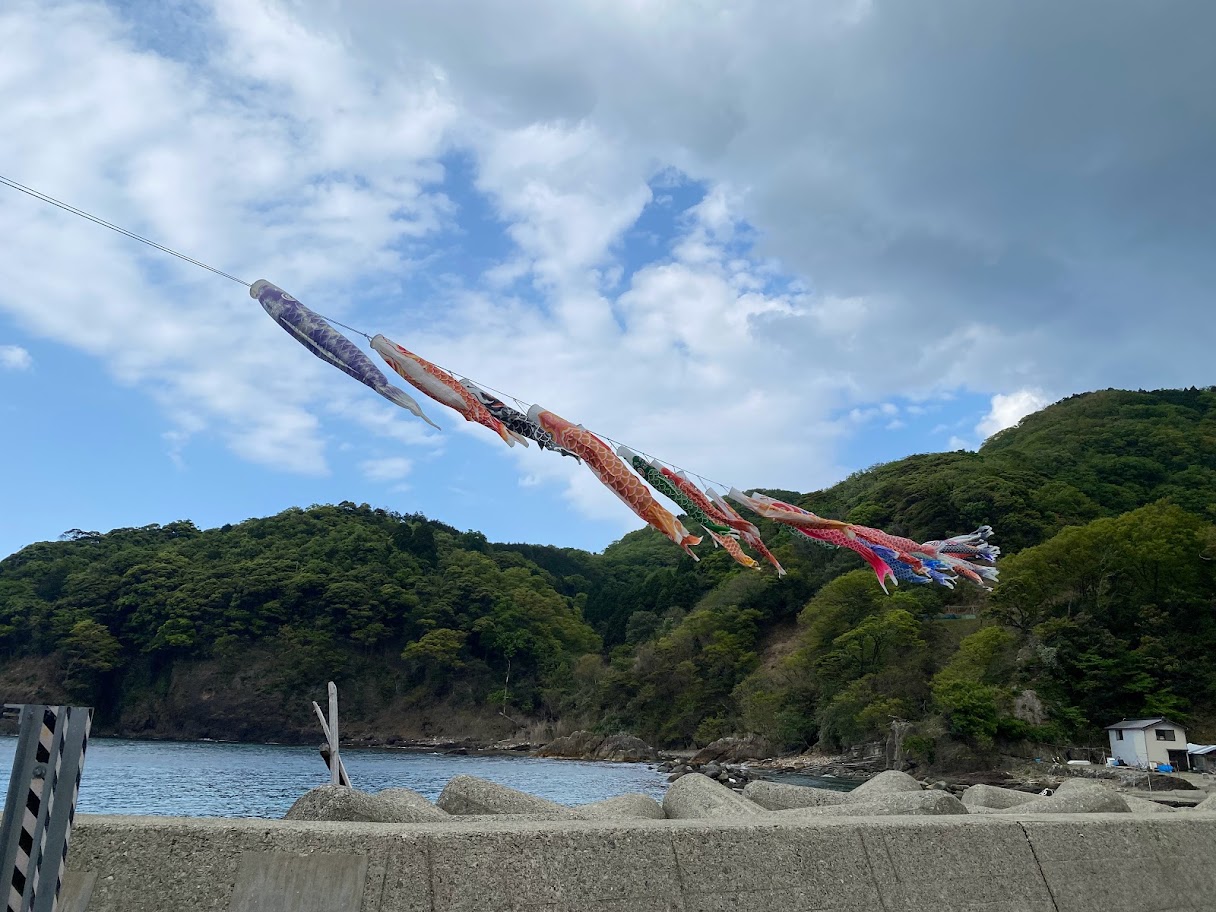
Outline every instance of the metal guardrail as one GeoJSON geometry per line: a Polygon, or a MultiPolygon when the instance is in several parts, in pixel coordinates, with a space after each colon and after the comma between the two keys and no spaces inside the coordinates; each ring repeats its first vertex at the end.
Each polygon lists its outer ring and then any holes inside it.
{"type": "Polygon", "coordinates": [[[62,884],[92,716],[92,708],[27,704],[7,704],[2,711],[4,716],[19,714],[20,726],[18,740],[0,831],[0,892],[8,912],[55,912],[62,884]]]}

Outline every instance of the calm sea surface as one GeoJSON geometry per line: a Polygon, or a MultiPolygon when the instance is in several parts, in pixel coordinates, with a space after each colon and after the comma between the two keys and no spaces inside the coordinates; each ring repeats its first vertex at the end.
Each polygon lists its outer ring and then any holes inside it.
{"type": "MultiPolygon", "coordinates": [[[[79,813],[278,818],[307,790],[329,782],[329,772],[314,747],[199,742],[157,742],[94,738],[89,741],[78,807],[79,813]]],[[[464,756],[385,749],[347,749],[341,753],[354,786],[370,793],[389,787],[407,787],[435,800],[451,777],[462,774],[480,777],[570,806],[633,792],[645,793],[661,801],[667,785],[666,775],[648,765],[543,759],[520,756],[464,756]]],[[[0,796],[2,800],[16,745],[16,737],[0,736],[0,796]]],[[[786,782],[830,788],[851,789],[853,782],[800,776],[773,776],[786,782]]]]}
{"type": "MultiPolygon", "coordinates": [[[[96,738],[89,741],[78,806],[79,813],[147,814],[151,815],[279,818],[305,791],[329,781],[328,771],[315,748],[206,742],[152,742],[96,738]]],[[[553,760],[524,757],[453,756],[400,750],[343,749],[342,756],[354,786],[366,791],[405,786],[435,800],[449,779],[460,774],[476,776],[569,805],[593,801],[639,791],[662,800],[667,776],[646,765],[553,760]]],[[[0,736],[0,775],[7,782],[17,738],[0,736]]]]}

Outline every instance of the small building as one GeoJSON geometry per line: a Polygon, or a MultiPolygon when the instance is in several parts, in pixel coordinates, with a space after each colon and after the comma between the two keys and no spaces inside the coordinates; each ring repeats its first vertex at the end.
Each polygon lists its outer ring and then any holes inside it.
{"type": "Polygon", "coordinates": [[[1163,717],[1145,719],[1125,720],[1106,727],[1110,740],[1110,754],[1122,765],[1140,768],[1155,768],[1159,765],[1168,764],[1176,770],[1189,770],[1187,742],[1185,729],[1163,717]]]}
{"type": "Polygon", "coordinates": [[[1208,773],[1216,773],[1216,745],[1187,744],[1191,770],[1195,772],[1208,773]]]}

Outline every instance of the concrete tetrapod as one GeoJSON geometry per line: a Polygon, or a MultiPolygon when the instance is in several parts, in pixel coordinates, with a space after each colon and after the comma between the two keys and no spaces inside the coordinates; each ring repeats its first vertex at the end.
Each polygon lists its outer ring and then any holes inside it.
{"type": "Polygon", "coordinates": [[[836,805],[788,809],[772,812],[776,816],[786,819],[821,817],[847,817],[909,815],[947,815],[968,813],[966,806],[958,799],[947,792],[938,790],[924,790],[919,792],[903,792],[874,795],[870,800],[851,802],[836,805]]]}
{"type": "Polygon", "coordinates": [[[769,810],[835,805],[845,803],[847,792],[761,780],[753,780],[746,785],[742,793],[744,797],[769,810]]]}
{"type": "Polygon", "coordinates": [[[1121,795],[1122,800],[1126,803],[1132,813],[1147,813],[1151,814],[1160,813],[1167,813],[1176,812],[1175,808],[1153,801],[1132,796],[1126,795],[1121,795]]]}
{"type": "Polygon", "coordinates": [[[534,819],[580,819],[580,815],[571,808],[491,781],[465,775],[458,775],[448,782],[436,803],[440,809],[454,815],[485,815],[502,814],[525,815],[534,819]]]}
{"type": "Polygon", "coordinates": [[[591,803],[576,806],[573,810],[586,819],[664,819],[666,815],[661,804],[649,796],[635,793],[631,793],[591,803]]]}
{"type": "Polygon", "coordinates": [[[1051,797],[1042,797],[1008,808],[1000,809],[998,813],[1008,814],[1057,813],[1126,813],[1130,810],[1126,801],[1111,789],[1097,783],[1077,779],[1064,781],[1051,797]]]}
{"type": "Polygon", "coordinates": [[[662,804],[667,817],[673,819],[722,817],[733,818],[757,816],[766,814],[765,809],[727,787],[699,773],[689,773],[681,777],[669,787],[662,804]]]}
{"type": "Polygon", "coordinates": [[[908,774],[894,770],[886,770],[865,781],[850,792],[846,793],[848,802],[867,800],[879,794],[889,794],[903,792],[916,792],[923,791],[921,784],[908,774]]]}
{"type": "Polygon", "coordinates": [[[373,795],[377,800],[390,803],[399,810],[403,820],[446,820],[450,815],[438,807],[423,795],[410,789],[399,787],[395,787],[381,790],[373,795]]]}
{"type": "Polygon", "coordinates": [[[1040,797],[1036,794],[1002,787],[982,784],[975,784],[963,791],[961,798],[962,802],[970,808],[980,806],[992,809],[1007,808],[1026,803],[1040,797]]]}
{"type": "Polygon", "coordinates": [[[405,789],[394,789],[374,795],[346,786],[327,784],[308,791],[296,801],[283,817],[287,820],[371,822],[388,823],[428,822],[445,819],[448,815],[433,805],[423,796],[405,789]],[[406,798],[402,793],[408,793],[410,797],[406,798]]]}

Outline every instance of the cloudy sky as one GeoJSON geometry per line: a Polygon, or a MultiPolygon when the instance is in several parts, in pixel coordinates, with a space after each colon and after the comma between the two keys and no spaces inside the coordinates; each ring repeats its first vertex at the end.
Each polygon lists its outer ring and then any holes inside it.
{"type": "MultiPolygon", "coordinates": [[[[0,173],[250,281],[267,277],[319,311],[369,333],[382,332],[431,360],[719,483],[817,490],[860,468],[917,452],[969,447],[1046,403],[1085,389],[1211,385],[1216,212],[1216,6],[1204,0],[985,0],[465,0],[448,4],[378,0],[4,0],[0,15],[0,173]]],[[[584,468],[534,448],[509,450],[488,431],[425,401],[439,433],[311,356],[277,327],[239,285],[0,186],[0,556],[73,527],[97,530],[189,518],[206,527],[304,505],[349,500],[430,516],[495,538],[600,548],[639,524],[584,468]]]]}

